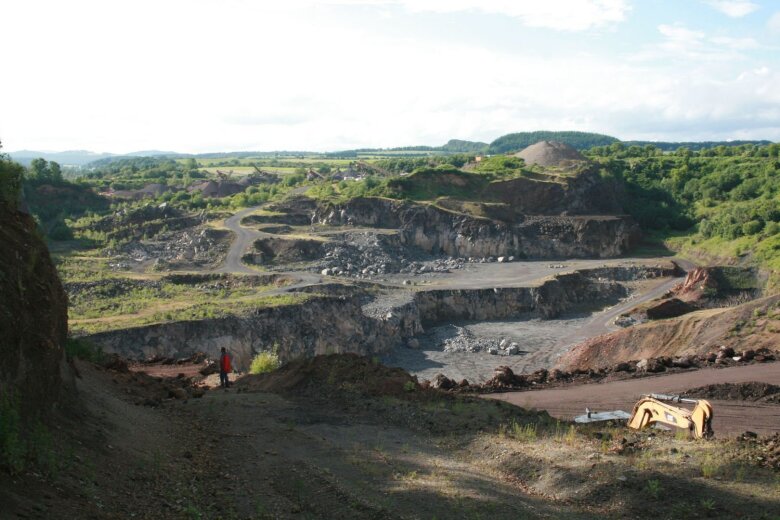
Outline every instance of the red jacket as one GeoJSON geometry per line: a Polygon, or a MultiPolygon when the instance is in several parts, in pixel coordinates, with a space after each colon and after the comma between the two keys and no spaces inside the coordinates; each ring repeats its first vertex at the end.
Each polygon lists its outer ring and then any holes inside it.
{"type": "Polygon", "coordinates": [[[220,362],[220,367],[221,371],[228,373],[231,372],[231,359],[229,354],[226,353],[221,355],[220,362]]]}

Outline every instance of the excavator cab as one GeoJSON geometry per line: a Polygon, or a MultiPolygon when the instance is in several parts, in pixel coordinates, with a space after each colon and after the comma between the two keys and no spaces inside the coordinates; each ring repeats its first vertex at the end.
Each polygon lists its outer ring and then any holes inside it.
{"type": "Polygon", "coordinates": [[[713,416],[713,410],[709,401],[684,398],[675,395],[655,394],[649,394],[643,396],[636,404],[628,421],[628,427],[637,430],[659,423],[665,425],[689,430],[694,438],[698,439],[711,437],[713,433],[711,424],[713,416]],[[692,410],[674,405],[668,403],[682,403],[695,405],[692,410]]]}

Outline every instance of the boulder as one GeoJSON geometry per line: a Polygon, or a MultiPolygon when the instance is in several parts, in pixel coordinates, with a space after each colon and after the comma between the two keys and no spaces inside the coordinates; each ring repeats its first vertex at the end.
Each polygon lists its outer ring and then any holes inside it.
{"type": "Polygon", "coordinates": [[[438,389],[447,390],[454,389],[458,384],[453,380],[447,377],[443,374],[437,374],[431,382],[431,387],[438,389]]]}

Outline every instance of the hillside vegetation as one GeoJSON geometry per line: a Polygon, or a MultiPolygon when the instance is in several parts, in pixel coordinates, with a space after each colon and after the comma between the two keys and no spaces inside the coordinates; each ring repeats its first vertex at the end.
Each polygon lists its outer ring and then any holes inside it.
{"type": "Polygon", "coordinates": [[[625,210],[635,217],[644,230],[666,240],[671,247],[692,255],[702,255],[713,261],[736,260],[760,265],[774,272],[770,285],[777,288],[780,269],[780,143],[765,146],[745,145],[730,147],[723,146],[697,151],[682,148],[671,154],[664,154],[653,146],[625,146],[617,142],[607,147],[594,147],[586,153],[602,165],[604,174],[621,180],[626,188],[625,210]]]}
{"type": "Polygon", "coordinates": [[[532,132],[521,132],[508,134],[498,138],[491,143],[488,150],[489,154],[499,154],[519,151],[526,147],[541,141],[556,141],[565,143],[579,150],[587,149],[596,146],[606,146],[619,141],[617,138],[601,134],[585,132],[571,131],[536,131],[532,132]]]}

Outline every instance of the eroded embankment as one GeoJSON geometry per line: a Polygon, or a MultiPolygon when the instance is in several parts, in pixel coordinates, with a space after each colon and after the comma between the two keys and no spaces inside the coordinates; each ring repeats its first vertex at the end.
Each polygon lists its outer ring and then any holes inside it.
{"type": "Polygon", "coordinates": [[[628,293],[625,286],[603,277],[611,272],[618,279],[643,278],[668,275],[669,269],[659,268],[616,267],[561,274],[533,287],[467,290],[394,291],[389,294],[382,291],[356,291],[355,295],[345,296],[342,291],[332,292],[330,296],[316,295],[301,304],[256,309],[237,315],[212,319],[170,322],[94,334],[86,337],[105,349],[129,358],[168,357],[186,357],[199,350],[215,357],[223,346],[233,352],[238,368],[246,368],[254,353],[275,348],[283,360],[332,352],[348,352],[370,355],[386,352],[423,331],[423,326],[467,320],[496,320],[529,317],[552,318],[579,305],[610,304],[628,293]]]}
{"type": "Polygon", "coordinates": [[[593,338],[575,347],[560,359],[558,367],[564,370],[593,369],[615,365],[623,362],[666,356],[670,357],[702,354],[722,346],[730,348],[738,352],[749,349],[769,348],[776,351],[780,342],[780,333],[777,326],[780,321],[780,294],[756,300],[733,308],[710,309],[690,313],[680,317],[642,324],[593,338]]]}

